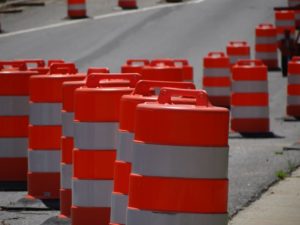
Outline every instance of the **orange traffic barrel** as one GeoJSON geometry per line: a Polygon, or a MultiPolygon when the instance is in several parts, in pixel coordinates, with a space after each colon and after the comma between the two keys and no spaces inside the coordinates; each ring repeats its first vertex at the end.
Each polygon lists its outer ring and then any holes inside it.
{"type": "Polygon", "coordinates": [[[0,128],[0,181],[27,181],[27,159],[28,137],[29,104],[29,81],[30,77],[37,74],[37,72],[29,71],[0,71],[0,128]]]}
{"type": "Polygon", "coordinates": [[[27,70],[27,66],[25,61],[17,60],[1,60],[0,63],[0,71],[25,71],[27,70]]]}
{"type": "Polygon", "coordinates": [[[122,8],[123,9],[136,9],[138,8],[137,4],[137,0],[118,0],[118,6],[122,8]]]}
{"type": "Polygon", "coordinates": [[[85,18],[87,17],[86,8],[86,0],[68,0],[67,3],[67,7],[68,17],[71,19],[76,19],[85,18]]]}
{"type": "MultiPolygon", "coordinates": [[[[68,81],[83,80],[86,76],[82,74],[72,74],[73,66],[69,63],[70,67],[70,74],[55,74],[39,76],[35,76],[30,79],[30,114],[29,137],[28,166],[28,195],[34,198],[41,199],[59,199],[60,179],[61,139],[62,127],[62,118],[61,114],[62,106],[62,86],[63,82],[68,81]]],[[[58,64],[54,64],[50,66],[50,71],[54,71],[51,68],[54,67],[54,70],[59,70],[58,64]]],[[[67,65],[63,65],[64,72],[67,65]]]]}
{"type": "Polygon", "coordinates": [[[284,32],[285,30],[289,30],[291,33],[292,38],[294,36],[296,24],[295,19],[295,11],[289,10],[276,10],[275,13],[275,23],[277,31],[277,41],[279,41],[283,39],[284,37],[284,32]]]}
{"type": "Polygon", "coordinates": [[[184,80],[183,75],[183,69],[179,67],[176,67],[175,64],[174,60],[170,59],[155,59],[150,62],[150,65],[146,66],[143,67],[141,71],[142,79],[147,80],[151,80],[170,81],[182,81],[184,80]]]}
{"type": "Polygon", "coordinates": [[[250,59],[250,47],[246,41],[232,41],[230,42],[229,42],[226,48],[227,54],[230,60],[230,62],[231,66],[232,66],[238,62],[239,60],[250,59]]]}
{"type": "Polygon", "coordinates": [[[150,63],[150,61],[146,59],[128,59],[124,65],[122,65],[121,70],[122,73],[137,73],[141,74],[142,69],[144,66],[148,66],[150,63]]]}
{"type": "MultiPolygon", "coordinates": [[[[73,158],[74,138],[73,140],[74,132],[74,128],[73,124],[74,118],[74,94],[76,89],[80,87],[85,85],[86,81],[68,81],[63,83],[62,90],[62,126],[61,149],[61,170],[60,193],[60,217],[70,217],[71,213],[71,207],[72,199],[71,201],[72,191],[72,176],[73,158]]],[[[95,72],[108,73],[110,69],[106,68],[88,68],[87,76],[95,72]]]]}
{"type": "Polygon", "coordinates": [[[193,225],[206,224],[223,225],[227,224],[228,180],[228,131],[229,113],[226,108],[216,107],[210,105],[206,92],[202,90],[194,90],[162,88],[157,103],[147,103],[139,104],[136,110],[132,170],[130,176],[129,199],[127,211],[127,225],[160,224],[183,224],[193,225]],[[173,105],[170,97],[179,95],[197,98],[194,105],[179,104],[173,105]]]}
{"type": "Polygon", "coordinates": [[[269,133],[269,101],[268,88],[267,67],[259,60],[241,60],[233,67],[232,80],[231,110],[231,130],[242,133],[269,133]]]}
{"type": "Polygon", "coordinates": [[[169,87],[173,87],[195,89],[195,84],[188,82],[177,82],[155,81],[142,80],[138,82],[134,91],[130,94],[122,96],[120,110],[120,116],[117,145],[117,157],[114,168],[114,184],[112,196],[111,219],[110,225],[126,225],[126,213],[128,202],[129,176],[131,171],[132,153],[132,148],[134,132],[136,106],[140,103],[157,101],[158,96],[153,91],[154,88],[169,87]]]}
{"type": "Polygon", "coordinates": [[[74,140],[73,163],[72,194],[72,200],[71,217],[73,225],[108,225],[110,218],[111,196],[113,185],[113,169],[116,156],[116,138],[119,118],[120,102],[122,95],[131,93],[137,82],[140,76],[136,74],[111,74],[107,75],[103,74],[92,74],[87,77],[86,86],[78,88],[75,92],[74,104],[74,140]],[[108,79],[127,80],[131,81],[127,87],[102,87],[100,80],[109,80],[108,79]]]}
{"type": "Polygon", "coordinates": [[[203,78],[202,82],[203,88],[207,93],[212,104],[216,106],[230,107],[231,82],[230,78],[231,76],[230,64],[229,57],[225,53],[221,52],[210,52],[203,60],[203,78]]]}
{"type": "Polygon", "coordinates": [[[277,32],[276,27],[271,24],[261,24],[256,27],[255,32],[256,36],[255,37],[255,59],[258,59],[262,61],[268,68],[269,69],[277,69],[278,67],[278,59],[277,46],[278,48],[277,39],[277,32]]]}
{"type": "Polygon", "coordinates": [[[293,117],[300,118],[300,57],[293,57],[293,59],[289,62],[288,66],[288,70],[287,97],[287,106],[286,111],[287,115],[293,117]]]}

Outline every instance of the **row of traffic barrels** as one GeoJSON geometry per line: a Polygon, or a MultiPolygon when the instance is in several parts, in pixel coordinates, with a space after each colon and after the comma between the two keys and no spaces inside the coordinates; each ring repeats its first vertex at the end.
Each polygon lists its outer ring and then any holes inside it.
{"type": "Polygon", "coordinates": [[[142,80],[143,76],[137,73],[127,73],[113,74],[106,68],[91,68],[85,73],[79,73],[74,63],[54,63],[44,70],[44,74],[34,68],[19,70],[14,63],[2,62],[0,76],[2,105],[1,109],[9,108],[10,112],[3,112],[2,124],[9,118],[11,123],[3,125],[14,132],[1,137],[1,153],[7,154],[0,160],[11,160],[5,164],[1,164],[7,180],[23,179],[28,153],[28,170],[27,174],[28,190],[27,199],[61,199],[61,218],[71,217],[73,225],[86,224],[145,224],[166,222],[196,224],[202,223],[227,224],[228,178],[228,149],[229,113],[227,108],[212,106],[205,91],[195,89],[193,82],[142,80]],[[16,178],[14,172],[7,175],[8,171],[17,172],[20,157],[24,162],[23,175],[16,178]]]}

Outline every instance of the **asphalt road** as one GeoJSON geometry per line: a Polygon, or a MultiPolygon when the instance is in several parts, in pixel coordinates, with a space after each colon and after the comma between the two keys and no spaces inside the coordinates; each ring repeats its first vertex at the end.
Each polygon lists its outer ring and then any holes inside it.
{"type": "MultiPolygon", "coordinates": [[[[205,0],[195,2],[191,4],[182,4],[175,6],[158,8],[109,17],[90,19],[72,24],[40,29],[36,31],[0,36],[0,58],[6,59],[25,58],[61,58],[75,62],[83,72],[90,66],[107,66],[116,72],[120,70],[120,66],[127,58],[159,58],[164,57],[187,58],[195,68],[195,82],[199,88],[202,75],[202,58],[210,51],[224,51],[228,41],[237,40],[246,40],[254,48],[254,27],[263,22],[273,22],[273,7],[287,4],[282,0],[205,0]]],[[[285,114],[286,94],[286,81],[279,72],[269,72],[270,105],[271,109],[271,130],[280,137],[270,139],[230,138],[230,150],[229,173],[230,182],[229,205],[230,216],[232,215],[255,199],[269,186],[277,180],[276,173],[281,170],[290,171],[300,165],[300,151],[282,151],[283,147],[299,140],[300,136],[300,127],[299,122],[283,122],[280,118],[285,114]]],[[[11,220],[9,224],[35,224],[51,214],[49,211],[49,215],[32,220],[28,217],[24,216],[28,222],[21,223],[20,220],[11,220]]],[[[7,193],[1,193],[0,197],[5,195],[8,201],[13,201],[18,198],[12,192],[9,198],[7,193]]],[[[0,219],[8,215],[4,213],[0,219]]]]}

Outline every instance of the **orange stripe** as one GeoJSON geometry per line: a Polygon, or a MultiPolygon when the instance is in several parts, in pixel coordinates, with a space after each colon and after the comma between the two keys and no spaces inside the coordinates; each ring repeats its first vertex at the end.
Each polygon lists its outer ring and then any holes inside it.
{"type": "Polygon", "coordinates": [[[28,135],[28,126],[29,120],[28,116],[1,116],[0,119],[0,128],[1,126],[0,133],[0,137],[27,137],[28,135]]]}
{"type": "Polygon", "coordinates": [[[289,105],[291,106],[287,106],[287,114],[291,116],[300,117],[300,106],[293,106],[289,105]]]}
{"type": "Polygon", "coordinates": [[[288,85],[288,95],[300,95],[300,85],[294,84],[296,85],[288,85]]]}
{"type": "Polygon", "coordinates": [[[144,210],[178,212],[190,212],[213,213],[224,213],[227,211],[228,189],[228,180],[224,179],[221,180],[200,179],[182,179],[151,177],[146,177],[135,174],[130,174],[129,207],[137,208],[144,210]]]}
{"type": "Polygon", "coordinates": [[[277,45],[276,43],[274,44],[259,44],[255,45],[255,50],[259,52],[277,52],[277,45]]]}
{"type": "Polygon", "coordinates": [[[234,66],[233,68],[232,79],[235,80],[247,80],[251,81],[256,80],[267,80],[267,68],[262,66],[258,67],[253,67],[247,68],[238,66],[234,66]]]}
{"type": "Polygon", "coordinates": [[[115,163],[116,155],[116,151],[109,151],[101,150],[103,151],[87,150],[82,150],[74,149],[73,157],[74,171],[74,177],[81,179],[113,179],[114,161],[115,163]]]}
{"type": "Polygon", "coordinates": [[[36,198],[43,199],[59,199],[60,174],[58,173],[28,173],[28,194],[36,198]]]}
{"type": "Polygon", "coordinates": [[[26,181],[27,179],[27,158],[0,158],[0,181],[26,181]]]}
{"type": "Polygon", "coordinates": [[[229,107],[230,105],[230,97],[220,96],[209,96],[209,99],[211,103],[215,106],[229,107]]]}
{"type": "Polygon", "coordinates": [[[118,192],[124,194],[128,194],[129,184],[129,177],[131,170],[131,163],[124,162],[120,161],[116,161],[115,163],[114,172],[114,192],[118,192]]]}
{"type": "Polygon", "coordinates": [[[62,157],[61,162],[63,162],[67,164],[72,164],[72,156],[74,145],[74,139],[70,137],[62,137],[61,142],[62,157]]]}
{"type": "MultiPolygon", "coordinates": [[[[220,146],[222,147],[228,145],[228,113],[225,109],[215,108],[213,109],[204,107],[202,113],[197,113],[193,110],[159,110],[159,106],[155,110],[150,107],[140,107],[138,106],[136,113],[135,140],[144,142],[145,143],[150,143],[174,145],[195,146],[204,146],[216,147],[220,146]],[[205,129],[199,129],[199,123],[201,127],[205,127],[205,129]],[[157,124],[161,124],[158,129],[157,124]],[[183,118],[189,118],[187,119],[181,119],[183,118]]],[[[147,105],[139,105],[143,106],[147,105]]]]}
{"type": "Polygon", "coordinates": [[[36,72],[30,71],[26,71],[21,72],[12,72],[8,73],[0,72],[0,95],[28,95],[29,93],[29,77],[33,75],[38,73],[36,72]]]}
{"type": "Polygon", "coordinates": [[[170,81],[183,81],[183,72],[181,68],[169,67],[163,67],[159,68],[147,66],[142,69],[142,79],[147,80],[151,80],[170,81]]]}
{"type": "Polygon", "coordinates": [[[72,206],[71,210],[72,220],[72,225],[108,225],[110,220],[110,208],[106,208],[86,207],[80,207],[72,206]]]}
{"type": "Polygon", "coordinates": [[[230,78],[226,77],[217,77],[219,78],[213,77],[203,77],[203,86],[210,86],[223,87],[227,87],[231,85],[231,83],[230,78]]]}
{"type": "Polygon", "coordinates": [[[99,121],[106,122],[104,121],[110,122],[119,120],[120,100],[123,94],[129,94],[134,90],[131,88],[117,88],[112,90],[112,88],[85,88],[81,87],[75,91],[75,109],[74,107],[75,115],[75,119],[80,121],[89,122],[95,122],[99,121]]]}
{"type": "Polygon", "coordinates": [[[60,212],[61,212],[60,216],[64,216],[69,217],[71,216],[71,207],[72,197],[72,193],[71,189],[60,189],[60,212]]]}
{"type": "Polygon", "coordinates": [[[51,149],[56,150],[61,148],[61,126],[34,126],[30,125],[29,128],[29,148],[33,149],[44,150],[42,149],[53,150],[51,149]]]}
{"type": "Polygon", "coordinates": [[[86,77],[82,75],[43,75],[41,76],[35,76],[30,79],[30,100],[33,102],[62,102],[62,86],[63,82],[68,81],[77,81],[82,80],[86,77]]]}
{"type": "Polygon", "coordinates": [[[269,119],[232,119],[231,122],[231,128],[233,131],[242,132],[269,132],[269,119]]]}
{"type": "Polygon", "coordinates": [[[238,106],[267,106],[268,104],[268,94],[266,93],[233,93],[231,97],[231,105],[238,106]]]}

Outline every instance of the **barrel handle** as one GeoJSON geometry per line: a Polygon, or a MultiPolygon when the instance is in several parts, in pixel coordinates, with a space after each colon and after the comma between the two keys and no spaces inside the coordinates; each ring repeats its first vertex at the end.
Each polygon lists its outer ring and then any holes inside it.
{"type": "Polygon", "coordinates": [[[242,66],[260,66],[264,65],[262,61],[257,59],[242,59],[244,60],[239,60],[237,63],[237,65],[242,66]]]}
{"type": "Polygon", "coordinates": [[[48,60],[48,66],[49,68],[52,64],[65,63],[65,61],[60,59],[52,59],[48,60]]]}
{"type": "Polygon", "coordinates": [[[226,57],[225,53],[223,52],[210,52],[209,51],[208,56],[212,58],[217,58],[226,57]]]}
{"type": "Polygon", "coordinates": [[[195,85],[193,83],[189,82],[178,82],[160,81],[142,80],[137,83],[134,91],[133,94],[148,96],[152,94],[151,89],[152,88],[160,88],[167,87],[180,88],[191,89],[195,89],[195,85]]]}
{"type": "Polygon", "coordinates": [[[93,73],[86,77],[86,87],[90,87],[92,88],[99,87],[100,85],[100,81],[103,80],[127,80],[130,82],[129,85],[131,87],[135,87],[136,84],[141,77],[139,74],[133,73],[113,73],[109,74],[105,73],[99,73],[95,74],[93,73]]]}
{"type": "Polygon", "coordinates": [[[229,44],[235,46],[247,46],[248,45],[246,41],[230,41],[229,44]]]}
{"type": "Polygon", "coordinates": [[[263,24],[259,24],[258,27],[261,28],[265,28],[263,27],[268,28],[275,28],[273,24],[269,23],[261,23],[263,24]]]}
{"type": "Polygon", "coordinates": [[[110,72],[109,68],[105,67],[101,67],[95,68],[97,67],[92,67],[88,69],[87,74],[88,75],[89,75],[97,73],[110,73],[110,72]]]}
{"type": "Polygon", "coordinates": [[[205,90],[191,90],[187,89],[167,88],[162,88],[160,92],[160,94],[158,98],[158,102],[161,104],[172,104],[172,100],[171,97],[173,96],[192,97],[196,98],[196,105],[199,106],[207,106],[205,107],[211,106],[211,103],[209,101],[208,96],[205,90]]]}
{"type": "Polygon", "coordinates": [[[180,63],[182,66],[189,66],[189,64],[188,60],[184,59],[174,59],[174,61],[175,65],[180,63]]]}
{"type": "Polygon", "coordinates": [[[173,59],[155,59],[151,61],[150,66],[165,66],[174,67],[175,65],[175,63],[173,59]]]}
{"type": "Polygon", "coordinates": [[[41,67],[39,68],[45,67],[45,61],[41,59],[23,59],[19,61],[24,61],[28,67],[28,64],[35,64],[36,67],[41,67]]]}
{"type": "Polygon", "coordinates": [[[21,60],[17,60],[19,61],[0,61],[0,69],[4,69],[6,67],[4,66],[9,66],[13,68],[15,68],[21,71],[25,71],[27,70],[27,66],[25,61],[21,60]]]}
{"type": "Polygon", "coordinates": [[[139,63],[143,65],[143,66],[151,64],[150,63],[150,61],[146,59],[130,59],[126,61],[126,64],[130,66],[132,66],[139,63]]]}
{"type": "Polygon", "coordinates": [[[76,74],[78,71],[74,63],[53,63],[52,65],[51,63],[50,70],[50,74],[76,74]]]}

